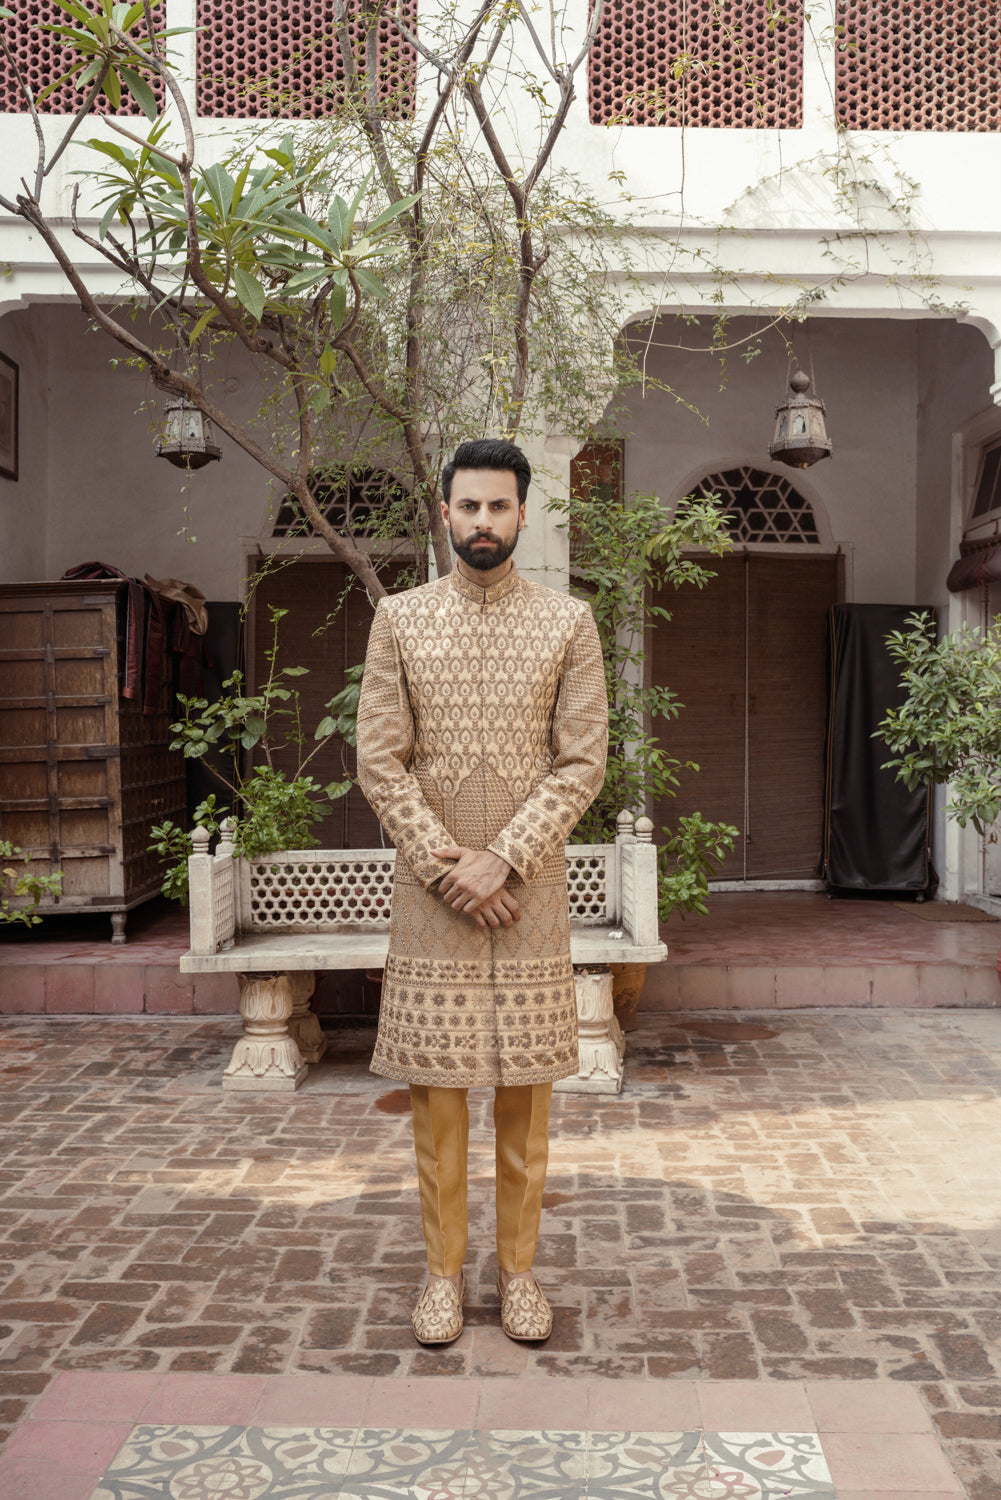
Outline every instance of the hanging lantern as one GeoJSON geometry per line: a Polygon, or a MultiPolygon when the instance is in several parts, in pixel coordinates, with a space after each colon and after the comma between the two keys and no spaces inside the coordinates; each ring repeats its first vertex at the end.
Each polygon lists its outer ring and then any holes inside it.
{"type": "Polygon", "coordinates": [[[772,458],[795,468],[806,469],[818,461],[831,455],[832,445],[826,426],[824,403],[818,396],[809,394],[812,380],[803,370],[796,370],[789,382],[791,394],[776,410],[776,422],[774,439],[768,448],[772,458]]]}
{"type": "Polygon", "coordinates": [[[157,444],[156,455],[165,458],[175,466],[189,470],[196,470],[221,457],[221,450],[213,443],[211,423],[200,409],[184,398],[176,398],[166,403],[163,433],[157,444]]]}

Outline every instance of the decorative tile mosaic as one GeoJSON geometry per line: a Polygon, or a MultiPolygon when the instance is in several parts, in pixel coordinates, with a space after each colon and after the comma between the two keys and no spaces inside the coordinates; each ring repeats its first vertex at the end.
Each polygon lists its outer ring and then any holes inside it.
{"type": "Polygon", "coordinates": [[[146,1426],[137,1426],[94,1492],[92,1500],[289,1500],[567,1500],[792,1500],[837,1500],[816,1433],[653,1433],[301,1428],[146,1426]]]}

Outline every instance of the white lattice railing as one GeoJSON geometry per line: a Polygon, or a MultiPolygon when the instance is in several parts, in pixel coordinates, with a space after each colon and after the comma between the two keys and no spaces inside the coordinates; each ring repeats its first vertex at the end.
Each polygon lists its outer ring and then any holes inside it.
{"type": "MultiPolygon", "coordinates": [[[[300,933],[384,931],[388,929],[396,853],[395,849],[286,851],[249,858],[233,859],[231,828],[225,823],[215,855],[208,854],[209,835],[199,828],[192,833],[195,850],[189,862],[192,954],[212,954],[232,946],[237,933],[300,933]]],[[[570,918],[574,926],[621,926],[636,942],[657,943],[656,886],[656,850],[651,841],[652,823],[620,813],[615,844],[569,845],[566,849],[570,918]]]]}
{"type": "Polygon", "coordinates": [[[289,851],[240,861],[241,891],[241,929],[253,931],[314,932],[337,927],[344,930],[388,928],[395,862],[395,849],[347,851],[289,851]]]}

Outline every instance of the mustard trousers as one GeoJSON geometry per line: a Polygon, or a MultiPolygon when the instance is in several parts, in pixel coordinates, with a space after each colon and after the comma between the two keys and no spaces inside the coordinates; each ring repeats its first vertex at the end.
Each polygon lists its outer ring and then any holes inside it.
{"type": "MultiPolygon", "coordinates": [[[[440,1276],[453,1276],[462,1268],[467,1246],[467,1169],[468,1123],[467,1089],[411,1085],[410,1090],[422,1216],[430,1273],[440,1276]]],[[[496,1170],[497,1253],[499,1266],[512,1274],[530,1270],[535,1257],[548,1159],[548,1127],[552,1085],[497,1086],[494,1107],[496,1170]]]]}

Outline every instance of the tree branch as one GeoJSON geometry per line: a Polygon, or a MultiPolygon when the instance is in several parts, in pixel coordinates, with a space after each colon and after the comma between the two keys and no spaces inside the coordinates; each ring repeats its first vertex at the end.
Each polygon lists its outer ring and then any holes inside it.
{"type": "Polygon", "coordinates": [[[38,197],[44,180],[46,156],[46,141],[37,111],[33,91],[23,75],[2,31],[0,31],[0,46],[12,71],[18,86],[27,103],[36,136],[38,151],[35,174],[34,197],[38,197]]]}

